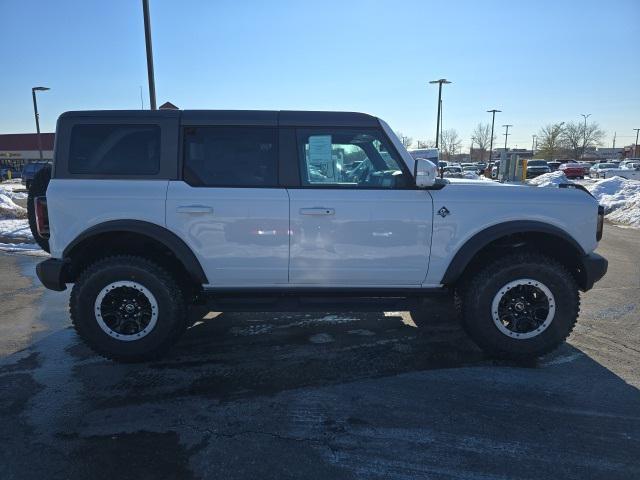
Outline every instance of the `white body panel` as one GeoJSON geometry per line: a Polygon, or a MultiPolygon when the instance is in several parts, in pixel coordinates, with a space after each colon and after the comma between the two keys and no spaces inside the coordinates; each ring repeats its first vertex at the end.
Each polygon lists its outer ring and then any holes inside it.
{"type": "Polygon", "coordinates": [[[291,232],[290,283],[299,285],[339,286],[396,285],[419,285],[423,283],[427,273],[431,240],[432,202],[429,191],[421,190],[309,189],[290,189],[291,232]]]}
{"type": "Polygon", "coordinates": [[[501,184],[483,181],[465,180],[457,181],[452,179],[450,184],[440,190],[432,191],[435,213],[444,205],[451,213],[445,217],[434,215],[432,246],[429,272],[426,280],[428,284],[440,283],[451,261],[460,248],[474,235],[491,226],[506,222],[526,220],[537,221],[554,226],[565,232],[577,242],[585,252],[591,252],[596,248],[597,210],[598,205],[594,198],[579,190],[501,184]]]}
{"type": "Polygon", "coordinates": [[[84,231],[95,225],[113,220],[142,220],[162,226],[165,226],[165,202],[168,180],[111,180],[51,179],[47,191],[48,212],[50,225],[50,238],[51,256],[60,258],[66,246],[84,231]]]}
{"type": "Polygon", "coordinates": [[[285,189],[275,188],[220,188],[192,187],[181,181],[170,181],[166,204],[166,222],[168,228],[186,242],[200,262],[211,285],[222,286],[254,286],[288,284],[289,238],[289,198],[285,189]]]}

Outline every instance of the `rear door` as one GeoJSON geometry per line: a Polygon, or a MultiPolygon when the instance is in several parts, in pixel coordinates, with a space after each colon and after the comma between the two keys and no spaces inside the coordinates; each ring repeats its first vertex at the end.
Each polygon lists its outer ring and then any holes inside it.
{"type": "Polygon", "coordinates": [[[256,124],[241,124],[228,127],[229,119],[224,119],[227,125],[208,125],[201,119],[190,126],[187,113],[183,121],[182,180],[169,182],[166,207],[167,226],[187,243],[200,261],[211,284],[228,287],[241,286],[258,286],[286,284],[288,280],[289,242],[288,238],[289,220],[289,199],[286,189],[278,187],[278,152],[277,117],[266,117],[256,124]]]}
{"type": "Polygon", "coordinates": [[[297,129],[297,152],[301,181],[300,188],[289,188],[291,224],[290,283],[294,285],[341,286],[396,286],[421,284],[426,276],[429,258],[432,223],[432,200],[428,191],[416,189],[402,160],[380,128],[321,128],[297,129]]]}

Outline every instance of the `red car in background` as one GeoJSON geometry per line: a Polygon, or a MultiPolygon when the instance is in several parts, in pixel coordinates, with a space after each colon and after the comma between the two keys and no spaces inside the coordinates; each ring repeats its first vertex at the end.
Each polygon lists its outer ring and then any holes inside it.
{"type": "Polygon", "coordinates": [[[575,161],[563,163],[559,166],[558,170],[563,172],[567,178],[584,178],[585,174],[585,170],[583,166],[575,161]]]}

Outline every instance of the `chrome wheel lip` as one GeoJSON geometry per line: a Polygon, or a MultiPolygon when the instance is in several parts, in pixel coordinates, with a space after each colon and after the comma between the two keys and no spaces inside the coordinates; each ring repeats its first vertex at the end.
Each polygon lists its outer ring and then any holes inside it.
{"type": "Polygon", "coordinates": [[[537,280],[529,278],[522,278],[510,282],[499,289],[493,299],[491,307],[492,318],[499,331],[511,338],[519,340],[526,340],[538,336],[548,328],[555,317],[556,303],[554,295],[546,285],[537,280]],[[501,320],[498,311],[500,302],[508,291],[519,286],[532,286],[540,290],[545,296],[549,305],[549,309],[546,317],[542,324],[532,331],[521,333],[512,331],[505,326],[501,320]]]}
{"type": "Polygon", "coordinates": [[[127,342],[139,340],[151,333],[157,323],[159,309],[157,301],[154,295],[145,287],[139,283],[134,281],[117,281],[109,284],[102,289],[97,296],[94,305],[94,310],[95,318],[101,330],[111,337],[117,340],[127,342]],[[126,287],[135,289],[142,293],[150,303],[151,309],[151,317],[148,323],[143,330],[134,334],[122,334],[111,329],[105,322],[102,317],[102,303],[106,295],[113,290],[122,287],[126,287]]]}

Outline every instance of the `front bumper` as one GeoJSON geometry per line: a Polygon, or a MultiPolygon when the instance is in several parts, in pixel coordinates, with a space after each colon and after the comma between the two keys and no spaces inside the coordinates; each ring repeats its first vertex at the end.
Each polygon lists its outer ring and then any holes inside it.
{"type": "Polygon", "coordinates": [[[64,260],[51,258],[39,263],[36,267],[36,273],[40,281],[46,288],[57,291],[62,291],[66,289],[66,285],[64,280],[65,276],[65,271],[67,264],[64,260]]]}
{"type": "Polygon", "coordinates": [[[581,271],[581,283],[580,287],[584,291],[590,290],[596,282],[603,278],[607,271],[608,267],[608,261],[603,257],[595,253],[591,253],[580,258],[582,266],[581,271]]]}

